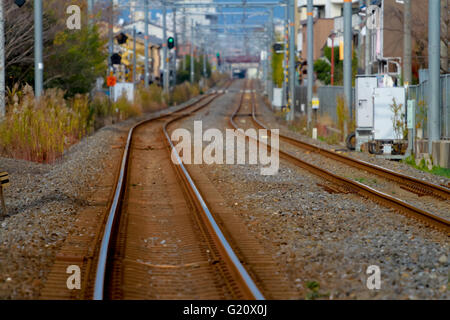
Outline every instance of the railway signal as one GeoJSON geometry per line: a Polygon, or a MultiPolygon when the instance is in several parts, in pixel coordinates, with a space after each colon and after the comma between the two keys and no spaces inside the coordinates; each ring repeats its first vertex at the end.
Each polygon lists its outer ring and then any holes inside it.
{"type": "Polygon", "coordinates": [[[168,48],[169,50],[174,48],[175,46],[175,41],[173,37],[169,37],[167,41],[168,48]]]}
{"type": "Polygon", "coordinates": [[[26,0],[15,0],[15,4],[20,8],[26,3],[26,0]]]}
{"type": "Polygon", "coordinates": [[[120,33],[120,34],[116,36],[116,37],[118,44],[125,44],[127,42],[128,38],[128,36],[123,33],[120,33]]]}
{"type": "Polygon", "coordinates": [[[121,64],[121,59],[123,58],[119,55],[121,54],[114,53],[111,57],[111,63],[112,65],[117,64],[117,65],[121,64]]]}
{"type": "Polygon", "coordinates": [[[221,59],[220,54],[218,51],[216,54],[218,66],[221,66],[221,59]]]}
{"type": "Polygon", "coordinates": [[[275,43],[273,46],[273,48],[274,52],[278,53],[282,53],[283,51],[283,45],[280,43],[275,43]]]}

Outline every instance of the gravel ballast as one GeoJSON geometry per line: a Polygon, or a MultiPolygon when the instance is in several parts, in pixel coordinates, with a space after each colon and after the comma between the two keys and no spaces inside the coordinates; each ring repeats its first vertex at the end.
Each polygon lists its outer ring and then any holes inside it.
{"type": "Polygon", "coordinates": [[[55,164],[41,164],[20,160],[0,158],[0,171],[8,171],[12,185],[5,189],[5,197],[9,215],[0,218],[0,299],[38,299],[57,255],[69,233],[76,232],[77,214],[89,206],[89,197],[98,190],[105,187],[102,183],[102,173],[112,171],[120,161],[130,126],[139,121],[181,108],[184,104],[105,127],[74,145],[55,164]]]}
{"type": "MultiPolygon", "coordinates": [[[[450,299],[448,285],[449,271],[448,264],[450,244],[447,236],[398,213],[353,194],[330,194],[317,184],[327,184],[323,180],[281,159],[279,174],[272,176],[261,176],[259,165],[202,165],[202,170],[209,178],[226,201],[226,205],[238,211],[255,237],[265,246],[298,289],[298,295],[302,298],[342,299],[450,299]],[[379,266],[381,273],[381,290],[370,290],[367,286],[368,266],[379,266]],[[314,283],[319,285],[317,292],[311,289],[314,283]]],[[[230,129],[228,118],[237,105],[231,103],[226,109],[213,105],[178,126],[192,130],[194,120],[203,120],[203,131],[209,128],[230,129]]],[[[249,117],[243,124],[244,117],[237,120],[245,126],[251,123],[249,117]]],[[[441,178],[430,177],[435,182],[441,178]]]]}

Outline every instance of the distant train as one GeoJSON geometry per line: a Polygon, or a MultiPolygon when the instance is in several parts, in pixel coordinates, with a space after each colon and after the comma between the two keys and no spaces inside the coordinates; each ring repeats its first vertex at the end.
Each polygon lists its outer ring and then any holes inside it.
{"type": "Polygon", "coordinates": [[[245,69],[234,69],[232,73],[232,74],[233,79],[242,79],[246,78],[246,76],[247,70],[245,69]]]}

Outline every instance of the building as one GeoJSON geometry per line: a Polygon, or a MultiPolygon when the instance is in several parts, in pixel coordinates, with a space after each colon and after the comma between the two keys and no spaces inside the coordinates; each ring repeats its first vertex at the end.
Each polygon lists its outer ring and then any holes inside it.
{"type": "MultiPolygon", "coordinates": [[[[339,46],[343,39],[343,0],[313,0],[314,38],[314,61],[321,57],[321,52],[324,46],[331,46],[332,43],[330,35],[335,34],[334,46],[339,46]]],[[[299,56],[302,60],[306,60],[307,56],[307,0],[297,0],[296,26],[298,34],[296,39],[299,56]]],[[[359,31],[360,29],[361,18],[357,14],[359,10],[359,0],[353,0],[353,8],[354,14],[352,23],[354,30],[359,31]]]]}
{"type": "MultiPolygon", "coordinates": [[[[403,3],[397,0],[371,0],[371,5],[379,7],[374,15],[370,15],[371,22],[367,28],[365,1],[353,1],[353,13],[352,20],[354,49],[356,47],[360,71],[364,70],[366,35],[369,31],[370,39],[369,44],[370,50],[371,74],[390,74],[398,79],[402,76],[404,54],[403,49],[403,23],[404,7],[403,3]]],[[[324,34],[329,28],[328,24],[320,21],[328,19],[334,19],[334,27],[332,32],[335,36],[334,45],[339,46],[343,41],[343,0],[314,0],[314,27],[315,39],[314,56],[315,60],[319,58],[320,49],[326,45],[331,46],[332,41],[330,36],[324,43],[324,34]]],[[[419,70],[428,66],[428,1],[412,1],[412,62],[413,76],[417,82],[419,75],[419,70]]],[[[297,47],[301,57],[306,60],[307,42],[305,38],[307,33],[306,24],[306,0],[298,0],[298,11],[297,15],[298,31],[297,47]]],[[[442,50],[443,72],[448,71],[448,46],[443,42],[442,50]]],[[[442,11],[442,21],[448,21],[449,13],[445,5],[442,11]]],[[[448,34],[448,25],[443,23],[442,35],[448,34]]]]}
{"type": "MultiPolygon", "coordinates": [[[[343,16],[343,10],[344,0],[313,0],[314,14],[314,18],[327,19],[343,16]]],[[[297,0],[298,4],[297,4],[299,15],[299,21],[306,20],[307,16],[307,0],[297,0]]],[[[352,0],[353,8],[357,9],[359,5],[360,0],[352,0]]]]}
{"type": "MultiPolygon", "coordinates": [[[[331,33],[333,32],[335,24],[335,19],[315,18],[314,21],[314,61],[318,59],[322,56],[322,51],[323,47],[327,45],[331,33]]],[[[300,22],[301,26],[298,37],[298,42],[297,49],[299,53],[299,57],[303,60],[307,60],[307,27],[306,20],[300,22]]],[[[340,42],[336,42],[338,46],[340,42]]]]}

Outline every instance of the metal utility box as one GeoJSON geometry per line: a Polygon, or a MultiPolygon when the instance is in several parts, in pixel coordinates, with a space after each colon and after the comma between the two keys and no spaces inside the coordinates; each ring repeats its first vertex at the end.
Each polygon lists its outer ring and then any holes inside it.
{"type": "Polygon", "coordinates": [[[381,140],[386,141],[403,139],[403,130],[402,130],[396,134],[394,128],[394,119],[395,115],[393,109],[394,101],[399,108],[397,118],[405,118],[402,120],[406,121],[405,115],[406,115],[405,89],[402,87],[395,87],[393,88],[376,88],[374,91],[374,98],[373,102],[374,108],[374,140],[381,140]]]}
{"type": "Polygon", "coordinates": [[[373,93],[374,89],[378,87],[378,78],[375,76],[357,76],[355,83],[355,100],[356,130],[355,134],[356,142],[356,150],[361,152],[361,147],[364,143],[368,143],[373,138],[374,116],[373,93]]]}
{"type": "Polygon", "coordinates": [[[365,129],[372,130],[374,125],[374,107],[372,101],[373,93],[374,89],[378,87],[378,81],[376,77],[365,76],[367,77],[356,77],[356,118],[357,128],[362,130],[365,129]]]}
{"type": "Polygon", "coordinates": [[[132,83],[124,83],[120,82],[115,85],[113,89],[113,93],[114,101],[116,102],[123,96],[127,98],[129,102],[133,103],[134,99],[134,84],[132,83]]]}
{"type": "Polygon", "coordinates": [[[282,97],[283,89],[281,88],[274,88],[273,91],[273,99],[272,103],[273,107],[277,109],[281,109],[283,107],[282,102],[282,97]]]}
{"type": "Polygon", "coordinates": [[[403,130],[395,130],[394,121],[395,115],[398,121],[406,121],[405,113],[406,107],[406,100],[405,88],[399,87],[386,86],[390,79],[383,75],[374,75],[372,76],[357,76],[356,81],[356,108],[356,130],[355,134],[356,142],[356,150],[361,151],[362,145],[368,143],[369,148],[369,152],[377,154],[392,155],[399,155],[403,147],[403,143],[398,141],[403,139],[403,130]],[[393,110],[394,102],[398,107],[396,116],[393,110]]]}

